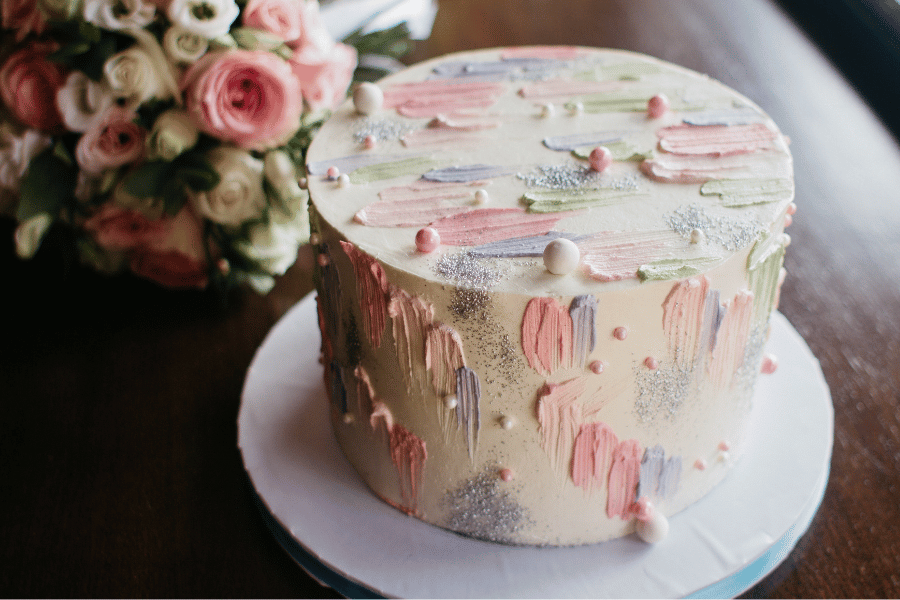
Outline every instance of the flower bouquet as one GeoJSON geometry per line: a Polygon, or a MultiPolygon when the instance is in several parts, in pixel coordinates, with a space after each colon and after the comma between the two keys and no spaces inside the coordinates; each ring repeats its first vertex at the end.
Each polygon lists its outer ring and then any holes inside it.
{"type": "Polygon", "coordinates": [[[305,150],[327,113],[344,99],[356,71],[359,51],[396,57],[405,51],[408,32],[404,25],[366,35],[356,32],[338,44],[324,27],[316,0],[1,0],[0,19],[3,35],[0,57],[0,212],[16,219],[15,248],[21,258],[33,257],[51,227],[69,227],[72,246],[80,261],[105,273],[128,271],[171,288],[225,287],[245,282],[264,294],[296,259],[299,246],[308,239],[307,195],[299,183],[305,150]]]}

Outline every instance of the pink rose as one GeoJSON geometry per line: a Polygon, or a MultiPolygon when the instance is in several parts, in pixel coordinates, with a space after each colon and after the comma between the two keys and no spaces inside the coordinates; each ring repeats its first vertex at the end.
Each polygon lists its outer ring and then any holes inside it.
{"type": "Polygon", "coordinates": [[[300,83],[288,63],[274,54],[263,51],[232,50],[206,54],[187,71],[182,79],[186,108],[197,126],[208,134],[246,149],[264,149],[281,145],[295,133],[299,126],[303,108],[300,83]]]}
{"type": "Polygon", "coordinates": [[[301,83],[304,98],[313,111],[321,108],[334,109],[346,98],[347,89],[352,79],[357,63],[357,52],[353,47],[342,44],[334,44],[328,53],[323,53],[314,48],[307,48],[296,52],[290,61],[295,75],[301,83]]]}
{"type": "Polygon", "coordinates": [[[151,280],[161,285],[172,288],[205,288],[208,282],[207,263],[201,222],[188,206],[186,206],[173,217],[161,219],[161,224],[164,229],[160,235],[156,236],[148,243],[134,249],[131,254],[129,264],[132,271],[137,275],[151,280]]]}
{"type": "Polygon", "coordinates": [[[141,158],[144,154],[146,131],[135,123],[133,113],[116,105],[109,108],[99,120],[80,138],[76,147],[76,159],[80,167],[85,171],[92,174],[98,174],[106,169],[113,168],[134,162],[141,158]]]}
{"type": "Polygon", "coordinates": [[[42,14],[37,7],[37,0],[3,0],[0,4],[0,25],[4,29],[15,30],[16,41],[22,41],[29,33],[42,34],[46,27],[46,22],[42,14]]]}
{"type": "Polygon", "coordinates": [[[160,220],[150,220],[140,212],[126,209],[112,204],[104,204],[99,211],[89,218],[84,224],[84,228],[94,239],[98,245],[108,250],[123,251],[150,244],[164,237],[167,232],[167,223],[160,220]]]}
{"type": "Polygon", "coordinates": [[[33,42],[11,54],[0,69],[0,97],[19,121],[28,126],[43,131],[56,131],[62,126],[62,118],[56,104],[56,92],[64,85],[67,73],[61,66],[46,59],[47,55],[55,49],[53,44],[33,42]]]}
{"type": "Polygon", "coordinates": [[[299,0],[249,0],[244,8],[242,20],[244,26],[255,28],[274,34],[286,42],[293,42],[299,39],[303,34],[303,19],[306,3],[299,0]]]}
{"type": "Polygon", "coordinates": [[[299,37],[287,41],[288,46],[297,51],[303,49],[315,48],[324,53],[330,50],[336,42],[327,29],[319,11],[319,5],[317,1],[305,0],[301,3],[299,14],[301,22],[301,31],[299,37]]]}

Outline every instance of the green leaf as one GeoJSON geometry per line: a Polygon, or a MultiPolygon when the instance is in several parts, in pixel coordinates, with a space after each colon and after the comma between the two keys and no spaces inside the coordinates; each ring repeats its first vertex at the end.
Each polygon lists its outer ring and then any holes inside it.
{"type": "Polygon", "coordinates": [[[208,191],[214,189],[219,183],[221,179],[218,173],[211,165],[207,159],[200,152],[188,152],[180,156],[173,161],[173,165],[175,169],[175,177],[192,189],[196,191],[208,191]]]}
{"type": "Polygon", "coordinates": [[[123,185],[126,192],[138,198],[150,198],[162,196],[164,188],[171,177],[172,168],[170,163],[163,161],[152,161],[139,166],[125,177],[123,185]]]}
{"type": "Polygon", "coordinates": [[[16,216],[19,222],[23,222],[41,213],[46,213],[52,216],[58,215],[63,205],[72,195],[76,183],[78,169],[73,164],[68,164],[57,155],[54,147],[49,147],[39,154],[32,160],[21,182],[19,203],[16,216]]]}

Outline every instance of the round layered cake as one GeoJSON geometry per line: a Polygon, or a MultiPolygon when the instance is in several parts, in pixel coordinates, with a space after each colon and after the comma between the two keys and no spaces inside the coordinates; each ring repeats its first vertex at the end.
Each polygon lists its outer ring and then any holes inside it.
{"type": "Polygon", "coordinates": [[[709,492],[727,473],[744,449],[755,380],[776,363],[763,352],[770,314],[777,303],[793,195],[792,161],[785,138],[762,110],[745,97],[706,76],[636,53],[569,47],[525,47],[459,53],[420,64],[373,84],[364,84],[321,128],[307,155],[324,371],[336,439],[348,459],[375,494],[407,514],[464,535],[505,544],[568,545],[598,542],[634,532],[650,542],[665,537],[667,518],[709,492]]]}

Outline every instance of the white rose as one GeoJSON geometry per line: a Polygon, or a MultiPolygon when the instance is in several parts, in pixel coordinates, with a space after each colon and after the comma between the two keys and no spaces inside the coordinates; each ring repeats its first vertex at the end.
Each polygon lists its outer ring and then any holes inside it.
{"type": "Polygon", "coordinates": [[[209,47],[209,42],[207,38],[203,36],[178,26],[169,27],[163,37],[163,46],[170,59],[177,64],[191,64],[195,62],[204,55],[209,47]]]}
{"type": "Polygon", "coordinates": [[[145,27],[154,20],[156,13],[156,6],[150,2],[143,0],[84,0],[83,15],[86,21],[103,28],[114,30],[131,29],[137,29],[145,27]]]}
{"type": "Polygon", "coordinates": [[[286,152],[278,150],[274,150],[266,153],[264,160],[264,173],[266,178],[280,196],[284,199],[288,199],[302,194],[302,191],[297,181],[295,166],[286,152]]]}
{"type": "Polygon", "coordinates": [[[22,177],[30,164],[31,160],[50,145],[51,141],[50,137],[30,129],[19,135],[15,134],[10,128],[4,126],[0,132],[0,188],[18,192],[22,177]]]}
{"type": "MultiPolygon", "coordinates": [[[[304,193],[293,199],[286,213],[278,210],[269,210],[269,223],[256,223],[249,229],[249,240],[236,243],[238,251],[255,262],[270,275],[282,275],[297,259],[299,247],[309,239],[309,222],[306,206],[308,197],[304,193]]],[[[263,293],[269,291],[264,286],[271,288],[272,281],[265,277],[252,278],[248,281],[254,288],[263,293]]]]}
{"type": "Polygon", "coordinates": [[[232,147],[220,146],[209,152],[207,156],[221,180],[215,188],[207,192],[192,193],[191,198],[192,205],[199,214],[215,222],[227,225],[238,226],[247,221],[261,216],[266,206],[266,197],[263,187],[263,162],[252,157],[247,151],[232,147]]]}
{"type": "Polygon", "coordinates": [[[137,44],[110,57],[104,65],[105,79],[116,96],[128,99],[134,106],[154,97],[162,100],[180,96],[178,85],[170,64],[155,38],[148,32],[140,30],[131,30],[127,32],[137,40],[137,44]]]}
{"type": "Polygon", "coordinates": [[[28,259],[33,257],[39,247],[43,237],[53,222],[53,218],[48,213],[39,213],[39,214],[19,224],[14,233],[14,238],[17,255],[23,259],[28,259]]]}
{"type": "Polygon", "coordinates": [[[168,7],[167,13],[172,23],[185,29],[209,39],[225,35],[239,15],[240,10],[234,0],[172,0],[168,7]]]}
{"type": "Polygon", "coordinates": [[[169,162],[182,153],[194,147],[199,138],[199,131],[188,113],[180,109],[172,109],[163,113],[156,119],[151,132],[147,139],[147,146],[148,154],[151,159],[158,158],[169,162]]]}
{"type": "Polygon", "coordinates": [[[69,75],[64,86],[57,93],[57,105],[68,130],[78,132],[87,132],[96,118],[103,113],[116,101],[108,84],[104,82],[95,82],[80,71],[75,70],[69,75]]]}

